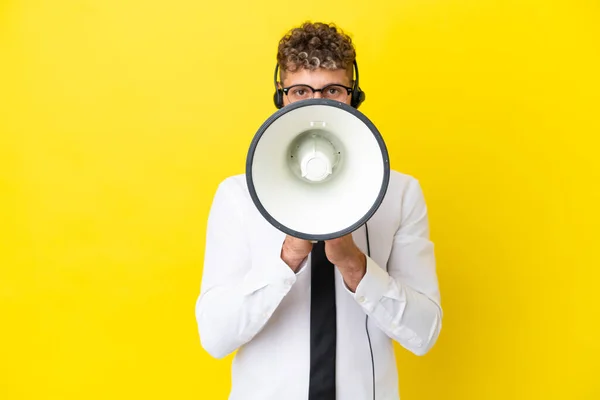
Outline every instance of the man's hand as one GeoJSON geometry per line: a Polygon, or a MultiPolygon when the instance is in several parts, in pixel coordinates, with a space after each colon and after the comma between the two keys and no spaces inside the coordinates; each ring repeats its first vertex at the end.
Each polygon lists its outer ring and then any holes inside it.
{"type": "Polygon", "coordinates": [[[281,258],[295,273],[304,260],[312,250],[312,243],[309,241],[297,238],[287,235],[282,246],[281,254],[281,258]]]}
{"type": "Polygon", "coordinates": [[[355,244],[351,234],[342,237],[326,241],[325,248],[326,255],[329,261],[338,267],[343,277],[344,281],[350,290],[354,292],[356,288],[366,273],[366,257],[355,244]]]}

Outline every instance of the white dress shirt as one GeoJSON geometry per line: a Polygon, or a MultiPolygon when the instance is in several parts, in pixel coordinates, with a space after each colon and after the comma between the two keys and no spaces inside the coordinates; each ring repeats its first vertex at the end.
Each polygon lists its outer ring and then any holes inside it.
{"type": "MultiPolygon", "coordinates": [[[[201,345],[212,357],[221,358],[237,350],[232,365],[232,384],[229,400],[307,400],[309,383],[310,329],[310,295],[311,267],[309,256],[296,273],[280,259],[281,247],[286,236],[266,221],[255,207],[249,195],[244,174],[224,179],[217,189],[208,219],[204,269],[200,291],[195,310],[201,345]]],[[[338,400],[368,400],[373,398],[371,353],[366,328],[367,322],[374,363],[376,399],[393,400],[400,399],[393,340],[415,355],[424,355],[435,344],[441,328],[442,316],[433,245],[430,239],[426,204],[418,180],[392,170],[388,191],[380,207],[367,223],[371,253],[367,260],[367,271],[354,293],[350,291],[336,268],[337,335],[336,386],[338,400]]],[[[365,226],[351,234],[358,247],[367,255],[365,226]]]]}

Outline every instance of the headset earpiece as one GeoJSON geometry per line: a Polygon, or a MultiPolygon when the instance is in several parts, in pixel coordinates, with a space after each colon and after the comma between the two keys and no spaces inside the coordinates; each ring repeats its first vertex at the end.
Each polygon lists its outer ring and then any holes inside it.
{"type": "Polygon", "coordinates": [[[351,98],[351,106],[357,109],[363,103],[366,98],[366,94],[360,89],[359,84],[359,77],[358,66],[356,60],[353,61],[356,77],[353,88],[351,98]]]}
{"type": "Polygon", "coordinates": [[[366,98],[366,97],[365,93],[359,88],[357,88],[353,90],[351,102],[352,107],[358,109],[358,108],[366,98]]]}
{"type": "Polygon", "coordinates": [[[276,108],[281,109],[283,106],[283,98],[284,94],[282,89],[279,88],[277,80],[278,68],[278,64],[276,64],[275,72],[274,76],[275,92],[273,98],[274,103],[276,107],[276,108]]]}
{"type": "Polygon", "coordinates": [[[279,109],[283,107],[283,93],[281,89],[276,89],[275,93],[274,94],[274,102],[275,106],[279,109]]]}

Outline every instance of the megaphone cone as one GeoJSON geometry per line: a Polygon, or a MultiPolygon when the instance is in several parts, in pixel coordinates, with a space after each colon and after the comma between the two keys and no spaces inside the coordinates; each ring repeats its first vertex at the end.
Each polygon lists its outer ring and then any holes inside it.
{"type": "Polygon", "coordinates": [[[277,111],[261,125],[251,142],[246,161],[246,179],[252,200],[264,218],[276,228],[288,235],[308,240],[328,240],[352,233],[370,219],[379,207],[388,187],[390,175],[389,159],[385,142],[373,123],[363,114],[349,105],[327,99],[311,99],[293,103],[277,111]]]}

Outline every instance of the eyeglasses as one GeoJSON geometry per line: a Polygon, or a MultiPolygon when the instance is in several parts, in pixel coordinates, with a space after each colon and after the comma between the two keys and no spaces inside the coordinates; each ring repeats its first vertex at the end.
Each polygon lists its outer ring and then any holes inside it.
{"type": "Polygon", "coordinates": [[[320,92],[323,98],[343,102],[345,101],[352,91],[352,88],[337,84],[328,85],[320,89],[315,89],[308,85],[301,84],[299,85],[293,85],[282,89],[285,95],[288,96],[289,101],[292,102],[314,98],[315,92],[320,92]]]}

